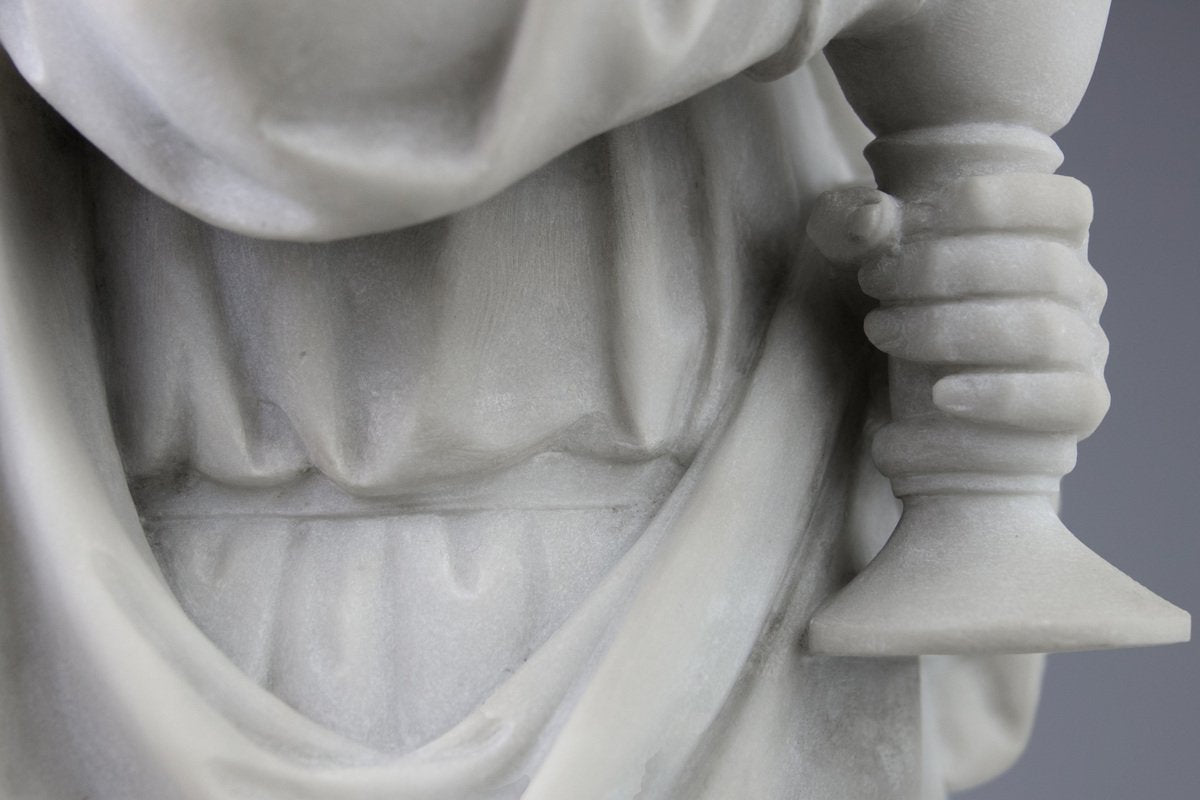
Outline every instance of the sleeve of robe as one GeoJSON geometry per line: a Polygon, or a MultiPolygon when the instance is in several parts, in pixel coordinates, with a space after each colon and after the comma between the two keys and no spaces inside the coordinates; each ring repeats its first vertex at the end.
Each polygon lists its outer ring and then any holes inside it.
{"type": "Polygon", "coordinates": [[[82,133],[135,178],[160,196],[215,225],[258,237],[323,240],[397,229],[474,205],[585,139],[681,100],[762,62],[776,74],[805,59],[845,27],[910,11],[923,0],[681,0],[353,0],[349,3],[224,0],[167,3],[160,0],[0,0],[0,39],[26,79],[82,133]]]}

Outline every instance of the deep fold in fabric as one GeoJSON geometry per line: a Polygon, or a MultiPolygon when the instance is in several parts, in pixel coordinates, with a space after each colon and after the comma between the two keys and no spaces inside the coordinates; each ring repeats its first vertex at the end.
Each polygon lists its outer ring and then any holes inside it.
{"type": "MultiPolygon", "coordinates": [[[[113,423],[104,343],[96,338],[95,282],[99,260],[85,162],[95,154],[7,67],[0,79],[0,464],[0,651],[0,714],[18,724],[0,727],[4,787],[13,797],[118,797],[468,800],[646,797],[831,797],[852,781],[855,797],[916,797],[921,779],[921,713],[916,659],[856,660],[809,657],[798,640],[809,611],[853,569],[843,535],[859,463],[867,350],[852,320],[842,315],[824,264],[804,253],[762,317],[761,345],[678,462],[687,466],[641,532],[543,644],[458,724],[426,744],[399,756],[359,743],[297,712],[240,669],[186,616],[150,549],[113,423]]],[[[355,217],[357,205],[335,200],[327,218],[253,198],[242,228],[317,238],[396,226],[468,206],[590,133],[599,133],[724,77],[728,64],[679,84],[647,105],[593,108],[468,190],[431,166],[440,195],[396,218],[355,217]]],[[[775,97],[781,116],[806,107],[801,151],[780,153],[796,170],[798,231],[807,202],[819,191],[863,175],[855,151],[864,138],[826,69],[817,61],[780,84],[754,90],[775,97]]],[[[623,390],[616,424],[643,447],[664,449],[679,408],[699,419],[689,392],[662,406],[646,395],[646,376],[686,374],[692,363],[652,359],[654,336],[636,336],[641,299],[668,296],[671,289],[630,268],[622,314],[611,316],[623,390]]],[[[186,209],[202,207],[221,186],[239,200],[237,177],[191,156],[187,141],[138,139],[147,115],[116,106],[104,135],[80,126],[109,157],[186,209]],[[154,169],[132,168],[132,149],[143,144],[160,167],[181,153],[194,182],[147,178],[154,169]]],[[[63,89],[51,101],[69,103],[90,91],[85,78],[68,87],[15,26],[4,40],[34,82],[63,89]]],[[[314,464],[358,492],[371,485],[320,448],[296,448],[277,475],[292,476],[314,464]]],[[[707,46],[697,27],[682,23],[664,28],[689,53],[707,46]]],[[[703,301],[719,320],[731,295],[718,273],[703,301]]],[[[638,205],[645,187],[625,173],[618,201],[638,205]]],[[[602,146],[633,147],[644,129],[619,128],[602,146]]],[[[769,47],[736,58],[738,70],[782,45],[771,33],[769,47]]],[[[292,181],[284,160],[266,158],[273,180],[292,181]]],[[[646,232],[630,225],[617,247],[632,247],[646,232]]],[[[698,228],[718,239],[723,219],[701,219],[698,228]]],[[[720,370],[709,341],[708,379],[720,370]]]]}

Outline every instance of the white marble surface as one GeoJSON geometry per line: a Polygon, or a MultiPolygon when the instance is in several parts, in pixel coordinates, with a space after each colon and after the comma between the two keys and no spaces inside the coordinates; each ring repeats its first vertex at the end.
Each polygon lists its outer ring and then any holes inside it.
{"type": "Polygon", "coordinates": [[[1058,164],[1047,136],[1070,117],[1094,60],[1106,3],[726,3],[672,10],[635,2],[534,4],[484,15],[455,6],[297,7],[277,3],[0,5],[0,35],[25,79],[99,150],[44,110],[15,73],[5,73],[0,364],[5,590],[0,613],[5,659],[0,708],[18,723],[0,737],[6,788],[15,797],[940,797],[944,786],[968,786],[1004,768],[1024,744],[1040,684],[1039,657],[995,653],[1170,641],[1186,636],[1186,616],[1139,589],[1108,590],[1120,573],[1073,572],[1086,550],[1055,563],[1035,539],[994,558],[1007,532],[905,563],[854,612],[875,626],[803,639],[810,613],[856,570],[889,532],[897,511],[865,454],[886,412],[862,326],[854,272],[885,257],[959,236],[958,260],[997,264],[1048,233],[1076,248],[1013,288],[932,283],[936,302],[869,316],[865,335],[895,358],[888,426],[874,449],[881,467],[912,508],[1001,489],[1037,503],[953,501],[959,518],[1019,525],[1035,507],[1049,522],[1058,480],[1105,406],[1098,294],[1081,251],[1091,205],[1070,180],[1033,174],[1058,164]],[[857,151],[867,139],[818,52],[832,35],[844,37],[828,51],[851,102],[880,139],[869,153],[880,184],[901,199],[892,218],[865,220],[882,234],[857,253],[829,245],[864,220],[819,208],[805,244],[805,218],[822,191],[870,179],[857,151]],[[996,587],[1024,587],[997,615],[996,587]]]}

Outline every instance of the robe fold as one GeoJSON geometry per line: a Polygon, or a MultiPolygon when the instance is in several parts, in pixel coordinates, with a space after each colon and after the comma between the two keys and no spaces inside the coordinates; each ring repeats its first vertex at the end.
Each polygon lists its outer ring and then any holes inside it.
{"type": "Polygon", "coordinates": [[[6,66],[0,110],[0,714],[0,784],[12,798],[528,798],[927,798],[993,774],[1018,752],[1031,720],[1041,662],[1027,657],[926,661],[810,657],[800,637],[810,612],[864,562],[895,518],[888,487],[863,454],[873,356],[844,300],[845,284],[802,240],[806,213],[820,191],[869,178],[859,153],[867,138],[816,50],[847,21],[821,4],[765,3],[751,14],[738,4],[499,4],[469,16],[454,3],[384,19],[332,5],[302,23],[274,25],[262,4],[189,4],[173,15],[131,0],[116,14],[100,3],[0,4],[0,35],[21,74],[6,66]],[[766,85],[737,74],[785,49],[805,65],[766,85]],[[345,41],[396,41],[347,58],[345,41]]]}

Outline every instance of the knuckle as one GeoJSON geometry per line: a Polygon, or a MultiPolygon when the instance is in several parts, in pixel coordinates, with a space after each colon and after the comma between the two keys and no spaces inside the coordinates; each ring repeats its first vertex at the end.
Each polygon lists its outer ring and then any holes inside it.
{"type": "Polygon", "coordinates": [[[1031,361],[1056,363],[1089,361],[1092,356],[1089,345],[1080,338],[1081,325],[1076,312],[1055,301],[1033,303],[1027,310],[1022,328],[1024,339],[1022,343],[1027,350],[1031,361]]]}
{"type": "Polygon", "coordinates": [[[1081,292],[1080,281],[1080,256],[1075,250],[1057,242],[1039,242],[1033,254],[1036,261],[1036,268],[1044,271],[1050,279],[1050,284],[1055,293],[1072,298],[1081,292]]]}
{"type": "Polygon", "coordinates": [[[1093,196],[1089,187],[1084,183],[1075,177],[1062,175],[1051,175],[1050,177],[1061,182],[1070,198],[1082,208],[1086,209],[1090,218],[1093,207],[1093,196]]]}
{"type": "Polygon", "coordinates": [[[1101,371],[1106,363],[1110,352],[1110,343],[1108,338],[1104,331],[1097,325],[1092,325],[1092,336],[1093,358],[1096,370],[1101,371]]]}
{"type": "Polygon", "coordinates": [[[1073,216],[1081,220],[1084,228],[1089,226],[1094,214],[1093,198],[1090,188],[1080,180],[1071,176],[1053,174],[1040,176],[1044,187],[1052,193],[1054,201],[1065,210],[1070,210],[1074,212],[1073,216]]]}
{"type": "Polygon", "coordinates": [[[1104,382],[1100,380],[1097,395],[1097,401],[1095,405],[1096,410],[1093,421],[1094,426],[1098,425],[1107,414],[1111,406],[1111,394],[1104,382]]]}
{"type": "Polygon", "coordinates": [[[1076,422],[1078,431],[1081,435],[1086,436],[1094,432],[1108,412],[1111,401],[1111,396],[1104,381],[1093,376],[1088,376],[1085,388],[1080,388],[1080,399],[1076,422]]]}
{"type": "Polygon", "coordinates": [[[1085,261],[1085,269],[1087,274],[1084,301],[1088,309],[1098,315],[1105,305],[1108,298],[1108,287],[1106,281],[1091,265],[1085,261]]]}

